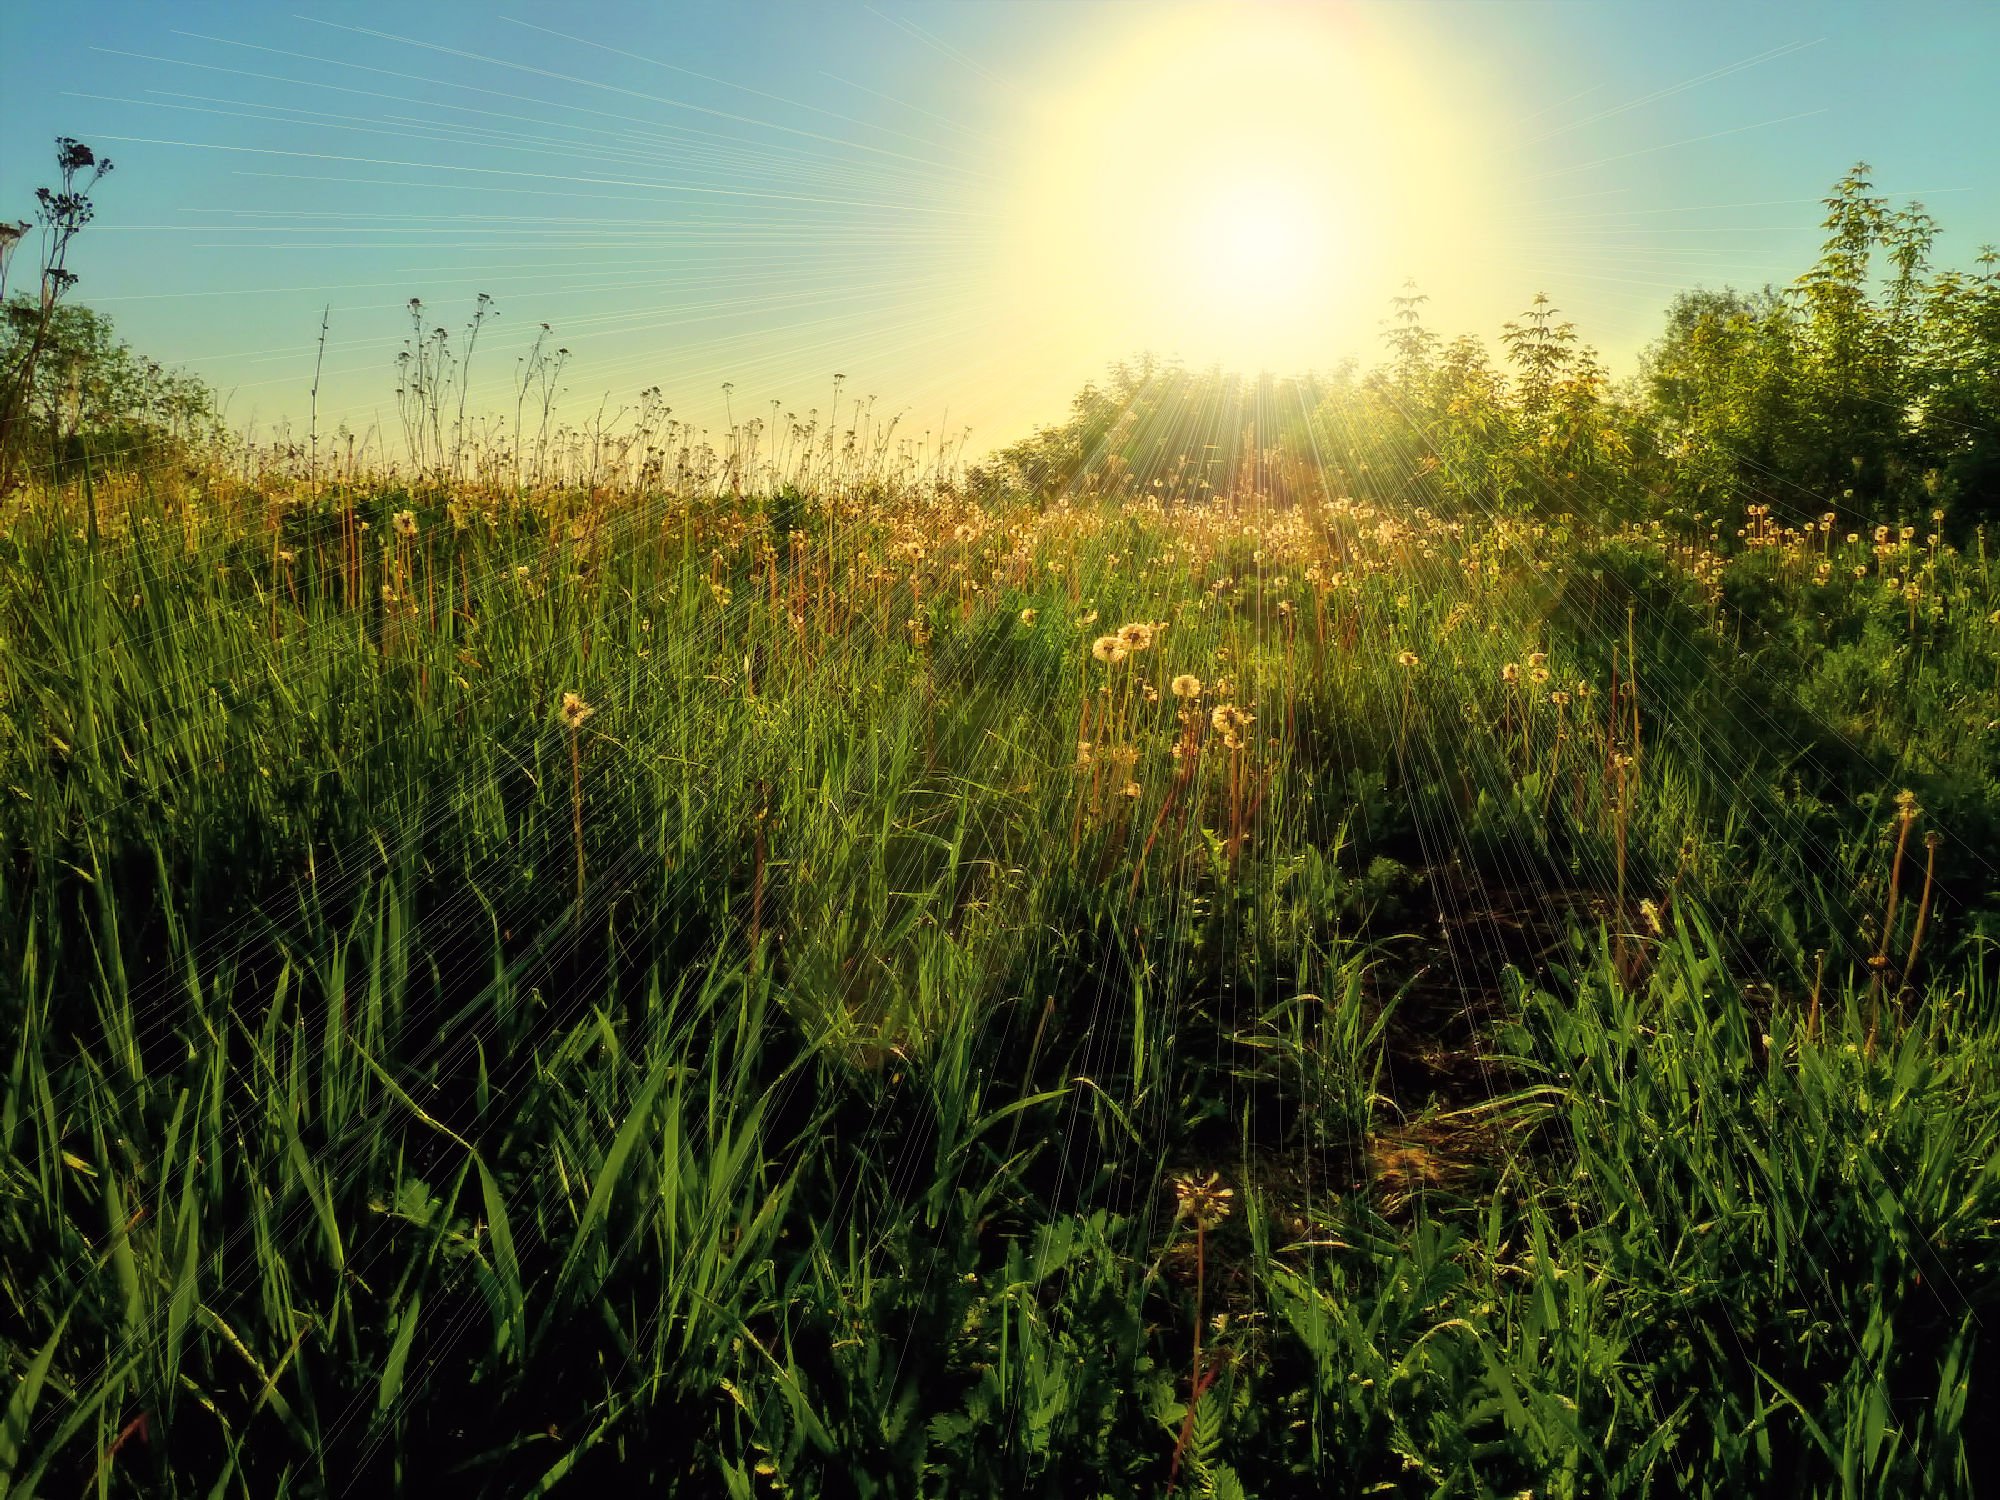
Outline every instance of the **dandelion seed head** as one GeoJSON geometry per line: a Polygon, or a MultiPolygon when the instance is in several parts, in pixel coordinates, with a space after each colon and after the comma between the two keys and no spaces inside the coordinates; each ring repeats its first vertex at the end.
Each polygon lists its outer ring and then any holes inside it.
{"type": "Polygon", "coordinates": [[[1177,1217],[1186,1218],[1203,1231],[1214,1229],[1227,1219],[1232,1208],[1233,1190],[1223,1184],[1219,1174],[1211,1172],[1200,1178],[1187,1175],[1175,1177],[1173,1186],[1177,1202],[1177,1217]]]}

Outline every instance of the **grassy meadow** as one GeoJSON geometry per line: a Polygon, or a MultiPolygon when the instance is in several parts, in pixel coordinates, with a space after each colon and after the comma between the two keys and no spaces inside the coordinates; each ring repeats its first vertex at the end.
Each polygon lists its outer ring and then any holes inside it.
{"type": "MultiPolygon", "coordinates": [[[[1537,304],[1503,373],[1423,334],[1410,304],[1391,374],[1202,408],[1199,378],[1147,369],[1079,399],[1077,421],[970,472],[853,412],[703,443],[670,427],[623,449],[434,450],[394,474],[274,452],[32,473],[0,517],[0,1322],[9,1358],[0,1491],[10,1495],[442,1494],[1488,1496],[1976,1494],[2000,1468],[1988,1319],[2000,1304],[2000,1053],[1992,854],[2000,822],[2000,559],[1989,557],[1971,470],[1832,455],[1844,496],[1787,458],[1784,412],[1759,462],[1788,478],[1775,506],[1622,407],[1537,304]]],[[[1778,311],[1691,309],[1766,360],[1778,311]]]]}

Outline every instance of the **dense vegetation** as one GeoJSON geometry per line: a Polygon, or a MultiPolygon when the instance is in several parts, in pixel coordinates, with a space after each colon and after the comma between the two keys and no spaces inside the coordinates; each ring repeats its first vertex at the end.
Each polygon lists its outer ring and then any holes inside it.
{"type": "Polygon", "coordinates": [[[962,478],[851,409],[717,441],[665,424],[617,443],[469,452],[443,419],[446,359],[405,380],[413,463],[401,478],[304,462],[109,465],[9,496],[0,543],[0,961],[0,1303],[11,1377],[0,1455],[7,1493],[221,1494],[678,1488],[689,1494],[1977,1494],[1999,1468],[1984,1321],[2000,1303],[2000,1014],[1991,988],[2000,802],[2000,562],[1987,558],[1998,282],[1928,272],[1917,219],[1890,217],[1855,178],[1834,194],[1833,221],[1885,236],[1898,277],[1681,300],[1640,384],[1618,393],[1545,305],[1510,330],[1508,376],[1469,340],[1440,348],[1404,303],[1387,369],[1260,385],[1137,365],[1079,400],[1075,418],[962,478]]]}

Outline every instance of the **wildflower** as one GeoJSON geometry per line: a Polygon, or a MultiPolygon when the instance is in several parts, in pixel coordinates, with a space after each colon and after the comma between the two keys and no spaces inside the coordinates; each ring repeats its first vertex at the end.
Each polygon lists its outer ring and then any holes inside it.
{"type": "Polygon", "coordinates": [[[1135,781],[1127,781],[1121,794],[1129,800],[1135,800],[1141,795],[1141,789],[1135,781]]]}
{"type": "Polygon", "coordinates": [[[1233,1191],[1223,1184],[1218,1173],[1212,1172],[1199,1179],[1190,1175],[1175,1177],[1173,1185],[1177,1201],[1177,1217],[1187,1218],[1203,1231],[1215,1228],[1227,1218],[1232,1208],[1233,1191]]]}
{"type": "Polygon", "coordinates": [[[1520,668],[1518,664],[1513,662],[1508,662],[1501,668],[1501,680],[1505,683],[1514,683],[1518,681],[1520,674],[1520,668]]]}
{"type": "Polygon", "coordinates": [[[297,553],[292,549],[278,549],[277,558],[281,565],[289,566],[295,562],[297,553]]]}
{"type": "Polygon", "coordinates": [[[1116,635],[1106,635],[1098,638],[1093,644],[1092,654],[1095,659],[1108,665],[1123,661],[1128,653],[1116,635]]]}
{"type": "Polygon", "coordinates": [[[1547,657],[1546,653],[1539,651],[1529,653],[1527,660],[1528,665],[1532,668],[1539,668],[1546,665],[1547,657]]]}
{"type": "Polygon", "coordinates": [[[394,529],[399,536],[412,539],[418,532],[418,521],[411,510],[402,510],[395,513],[393,520],[394,529]]]}
{"type": "Polygon", "coordinates": [[[1019,617],[1020,623],[1025,627],[1031,627],[1035,624],[1038,617],[1038,612],[1035,608],[1029,607],[1021,610],[1019,617]]]}
{"type": "Polygon", "coordinates": [[[1235,705],[1221,704],[1214,709],[1211,716],[1211,727],[1223,737],[1225,745],[1231,749],[1240,749],[1243,743],[1242,732],[1255,721],[1253,715],[1235,705]]]}
{"type": "Polygon", "coordinates": [[[1532,669],[1530,675],[1533,682],[1538,685],[1546,684],[1550,679],[1550,672],[1544,667],[1537,667],[1532,669]]]}
{"type": "Polygon", "coordinates": [[[1570,694],[1563,690],[1555,690],[1550,695],[1550,702],[1559,708],[1566,706],[1570,701],[1570,694]]]}
{"type": "Polygon", "coordinates": [[[1659,936],[1663,931],[1663,925],[1659,908],[1655,902],[1649,898],[1640,900],[1639,907],[1640,915],[1652,933],[1659,936]]]}
{"type": "Polygon", "coordinates": [[[1079,628],[1087,628],[1096,622],[1099,616],[1095,608],[1086,611],[1078,617],[1077,624],[1079,628]]]}
{"type": "Polygon", "coordinates": [[[560,712],[565,725],[572,731],[579,729],[582,723],[595,712],[594,707],[588,703],[578,694],[572,691],[565,691],[562,696],[560,712]]]}
{"type": "Polygon", "coordinates": [[[1117,642],[1129,652],[1136,653],[1148,649],[1153,643],[1153,627],[1145,623],[1130,623],[1120,627],[1116,635],[1117,642]]]}
{"type": "Polygon", "coordinates": [[[1171,683],[1171,691],[1175,697],[1189,701],[1197,699],[1202,695],[1202,685],[1199,677],[1189,673],[1183,673],[1176,676],[1171,683]]]}
{"type": "Polygon", "coordinates": [[[1405,649],[1397,653],[1396,660],[1397,664],[1407,669],[1412,669],[1420,665],[1420,658],[1411,650],[1405,649]]]}

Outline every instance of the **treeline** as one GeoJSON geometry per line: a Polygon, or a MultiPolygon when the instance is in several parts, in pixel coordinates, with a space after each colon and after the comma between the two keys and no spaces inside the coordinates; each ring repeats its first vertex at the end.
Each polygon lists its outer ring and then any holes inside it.
{"type": "Polygon", "coordinates": [[[41,305],[26,295],[16,295],[0,309],[0,378],[19,388],[15,439],[18,455],[16,477],[51,478],[59,482],[80,478],[87,464],[98,467],[152,466],[197,450],[221,436],[223,424],[214,391],[197,377],[139,354],[116,335],[111,318],[82,304],[58,304],[43,324],[41,305]],[[40,348],[30,361],[40,331],[40,348]]]}
{"type": "Polygon", "coordinates": [[[1387,331],[1388,359],[1364,373],[1350,362],[1319,378],[1250,380],[1150,361],[1120,366],[1078,396],[1069,419],[1005,450],[974,475],[987,486],[1021,485],[1057,493],[1110,490],[1193,498],[1224,480],[1275,499],[1328,491],[1452,511],[1719,509],[1761,503],[1780,516],[1905,514],[1943,508],[1963,528],[2000,512],[2000,254],[1987,248],[1971,272],[1933,267],[1937,222],[1918,204],[1894,210],[1858,165],[1826,197],[1826,240],[1819,261],[1785,288],[1698,290],[1677,296],[1635,376],[1614,386],[1599,358],[1543,295],[1502,331],[1498,356],[1474,335],[1445,340],[1423,321],[1424,297],[1412,287],[1395,300],[1387,331]]]}

